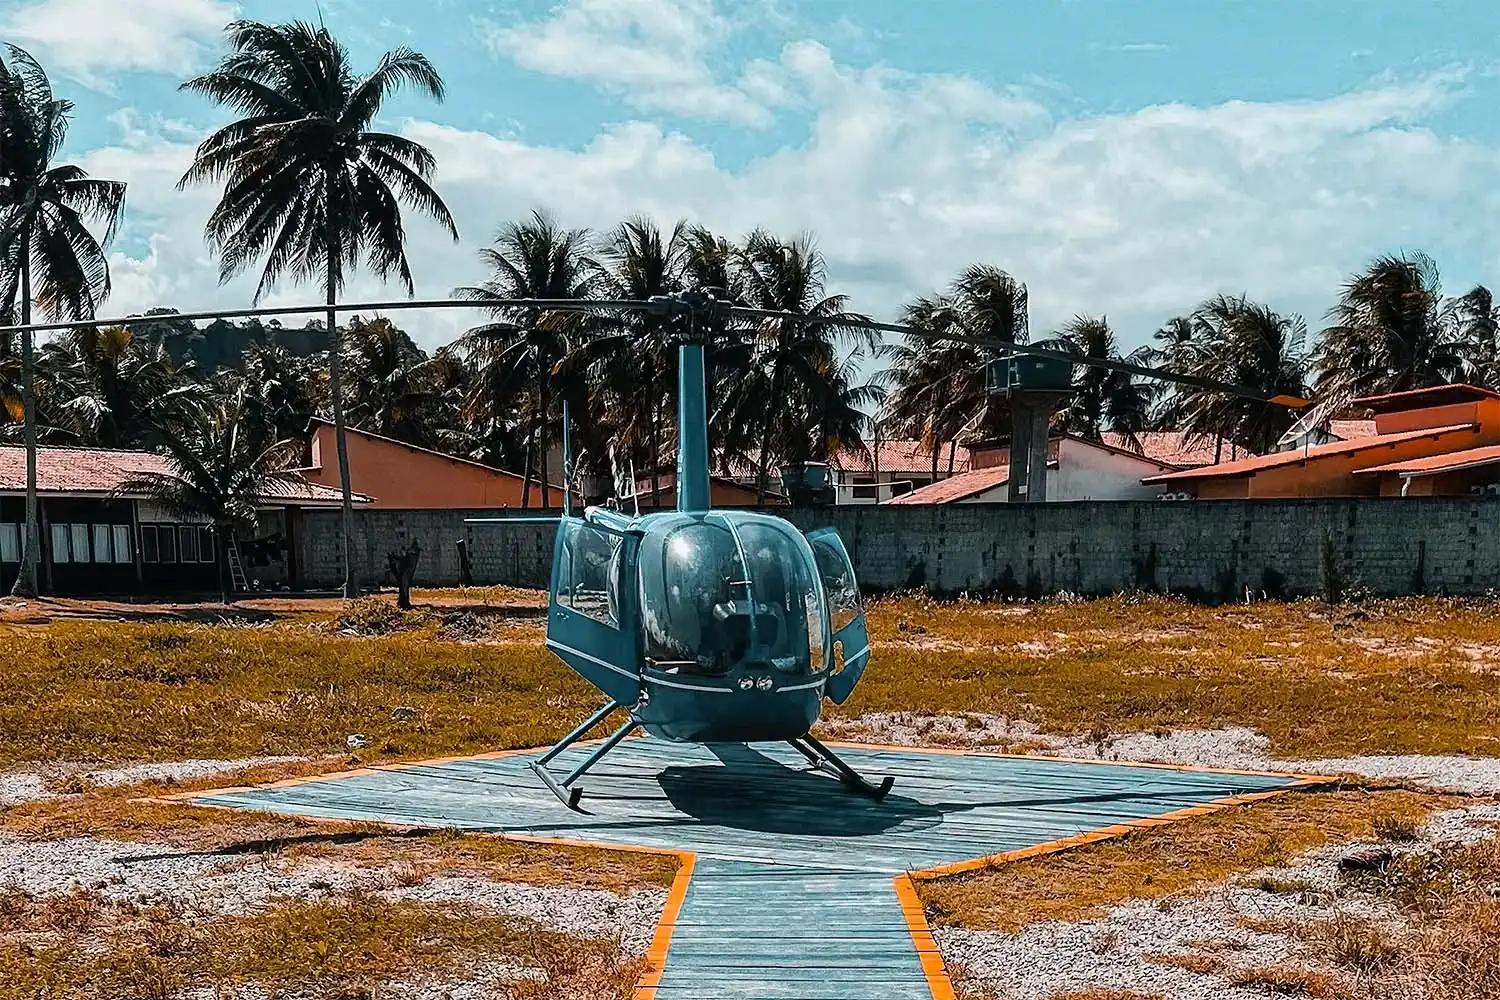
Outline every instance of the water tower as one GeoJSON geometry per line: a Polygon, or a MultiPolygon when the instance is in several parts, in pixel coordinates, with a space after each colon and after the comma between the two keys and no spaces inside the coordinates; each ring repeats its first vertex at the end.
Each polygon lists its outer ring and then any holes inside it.
{"type": "Polygon", "coordinates": [[[992,398],[1003,397],[1008,401],[1012,425],[1010,444],[1008,495],[1009,502],[1041,502],[1046,499],[1047,447],[1051,418],[1061,404],[1072,392],[1073,364],[1059,358],[1025,355],[1009,355],[993,359],[988,366],[988,391],[992,398]]]}

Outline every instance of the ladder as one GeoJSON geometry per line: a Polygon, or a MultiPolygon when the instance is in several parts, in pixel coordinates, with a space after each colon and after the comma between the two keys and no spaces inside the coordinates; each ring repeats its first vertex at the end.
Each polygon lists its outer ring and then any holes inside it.
{"type": "Polygon", "coordinates": [[[231,539],[227,547],[227,559],[232,585],[236,592],[249,592],[249,586],[240,555],[237,540],[231,539]]]}

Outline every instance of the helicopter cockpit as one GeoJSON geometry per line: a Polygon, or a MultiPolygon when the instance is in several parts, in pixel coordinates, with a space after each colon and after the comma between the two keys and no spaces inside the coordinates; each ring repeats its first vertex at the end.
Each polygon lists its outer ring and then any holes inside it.
{"type": "Polygon", "coordinates": [[[710,512],[669,516],[652,524],[642,538],[637,558],[643,653],[646,666],[672,674],[720,677],[741,666],[762,665],[782,677],[803,676],[823,670],[825,644],[819,586],[813,555],[804,536],[784,522],[768,518],[710,512]]]}

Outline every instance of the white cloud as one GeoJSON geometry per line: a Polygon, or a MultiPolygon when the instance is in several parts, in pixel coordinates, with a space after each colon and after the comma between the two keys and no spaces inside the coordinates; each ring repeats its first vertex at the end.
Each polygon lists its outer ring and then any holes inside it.
{"type": "Polygon", "coordinates": [[[216,36],[236,14],[237,6],[225,0],[33,0],[18,7],[0,21],[0,36],[29,50],[50,69],[69,75],[91,87],[108,90],[110,74],[133,71],[186,75],[201,67],[211,54],[216,36]]]}
{"type": "Polygon", "coordinates": [[[733,33],[732,23],[717,11],[712,0],[564,0],[544,18],[509,28],[483,18],[478,23],[482,38],[494,52],[511,58],[520,65],[545,74],[588,81],[618,95],[638,108],[665,111],[689,117],[724,120],[759,126],[770,122],[763,89],[753,79],[739,86],[718,83],[708,62],[712,52],[733,33]]]}
{"type": "MultiPolygon", "coordinates": [[[[551,208],[566,224],[605,227],[636,210],[669,222],[683,216],[736,236],[759,224],[789,235],[811,230],[826,251],[831,286],[852,294],[858,308],[888,318],[905,298],[937,288],[968,263],[986,260],[1011,271],[1031,286],[1034,330],[1046,330],[1076,312],[1108,313],[1128,345],[1143,342],[1160,322],[1218,291],[1245,292],[1316,322],[1345,275],[1377,253],[1403,247],[1458,248],[1475,260],[1500,263],[1500,233],[1486,223],[1500,211],[1500,149],[1438,134],[1422,123],[1458,96],[1458,81],[1447,75],[1374,87],[1320,101],[1166,106],[1054,124],[1024,98],[963,79],[842,68],[817,45],[802,43],[784,52],[775,73],[813,112],[807,139],[731,170],[688,135],[642,121],[609,126],[582,148],[553,147],[427,121],[404,122],[402,131],[430,146],[439,160],[437,183],[459,220],[466,242],[455,247],[437,228],[413,219],[411,252],[420,296],[435,296],[480,277],[475,253],[499,223],[538,207],[551,208]]],[[[125,139],[84,159],[90,171],[131,181],[126,236],[115,256],[116,292],[109,311],[249,303],[253,276],[221,290],[200,230],[216,192],[171,190],[192,149],[169,126],[127,117],[125,139]]],[[[448,313],[403,319],[426,346],[449,338],[468,317],[448,313]]],[[[392,294],[361,278],[350,294],[392,294]]],[[[272,301],[300,300],[316,290],[287,288],[272,301]]]]}

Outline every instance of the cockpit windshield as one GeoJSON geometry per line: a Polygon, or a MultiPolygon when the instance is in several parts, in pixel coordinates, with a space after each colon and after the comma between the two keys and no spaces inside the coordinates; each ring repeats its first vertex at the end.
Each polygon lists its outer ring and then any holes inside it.
{"type": "Polygon", "coordinates": [[[640,590],[645,655],[651,667],[672,672],[720,676],[739,663],[763,662],[786,674],[797,674],[821,667],[823,654],[822,618],[811,554],[796,531],[771,521],[732,520],[718,513],[669,520],[645,533],[639,552],[640,590]]]}

